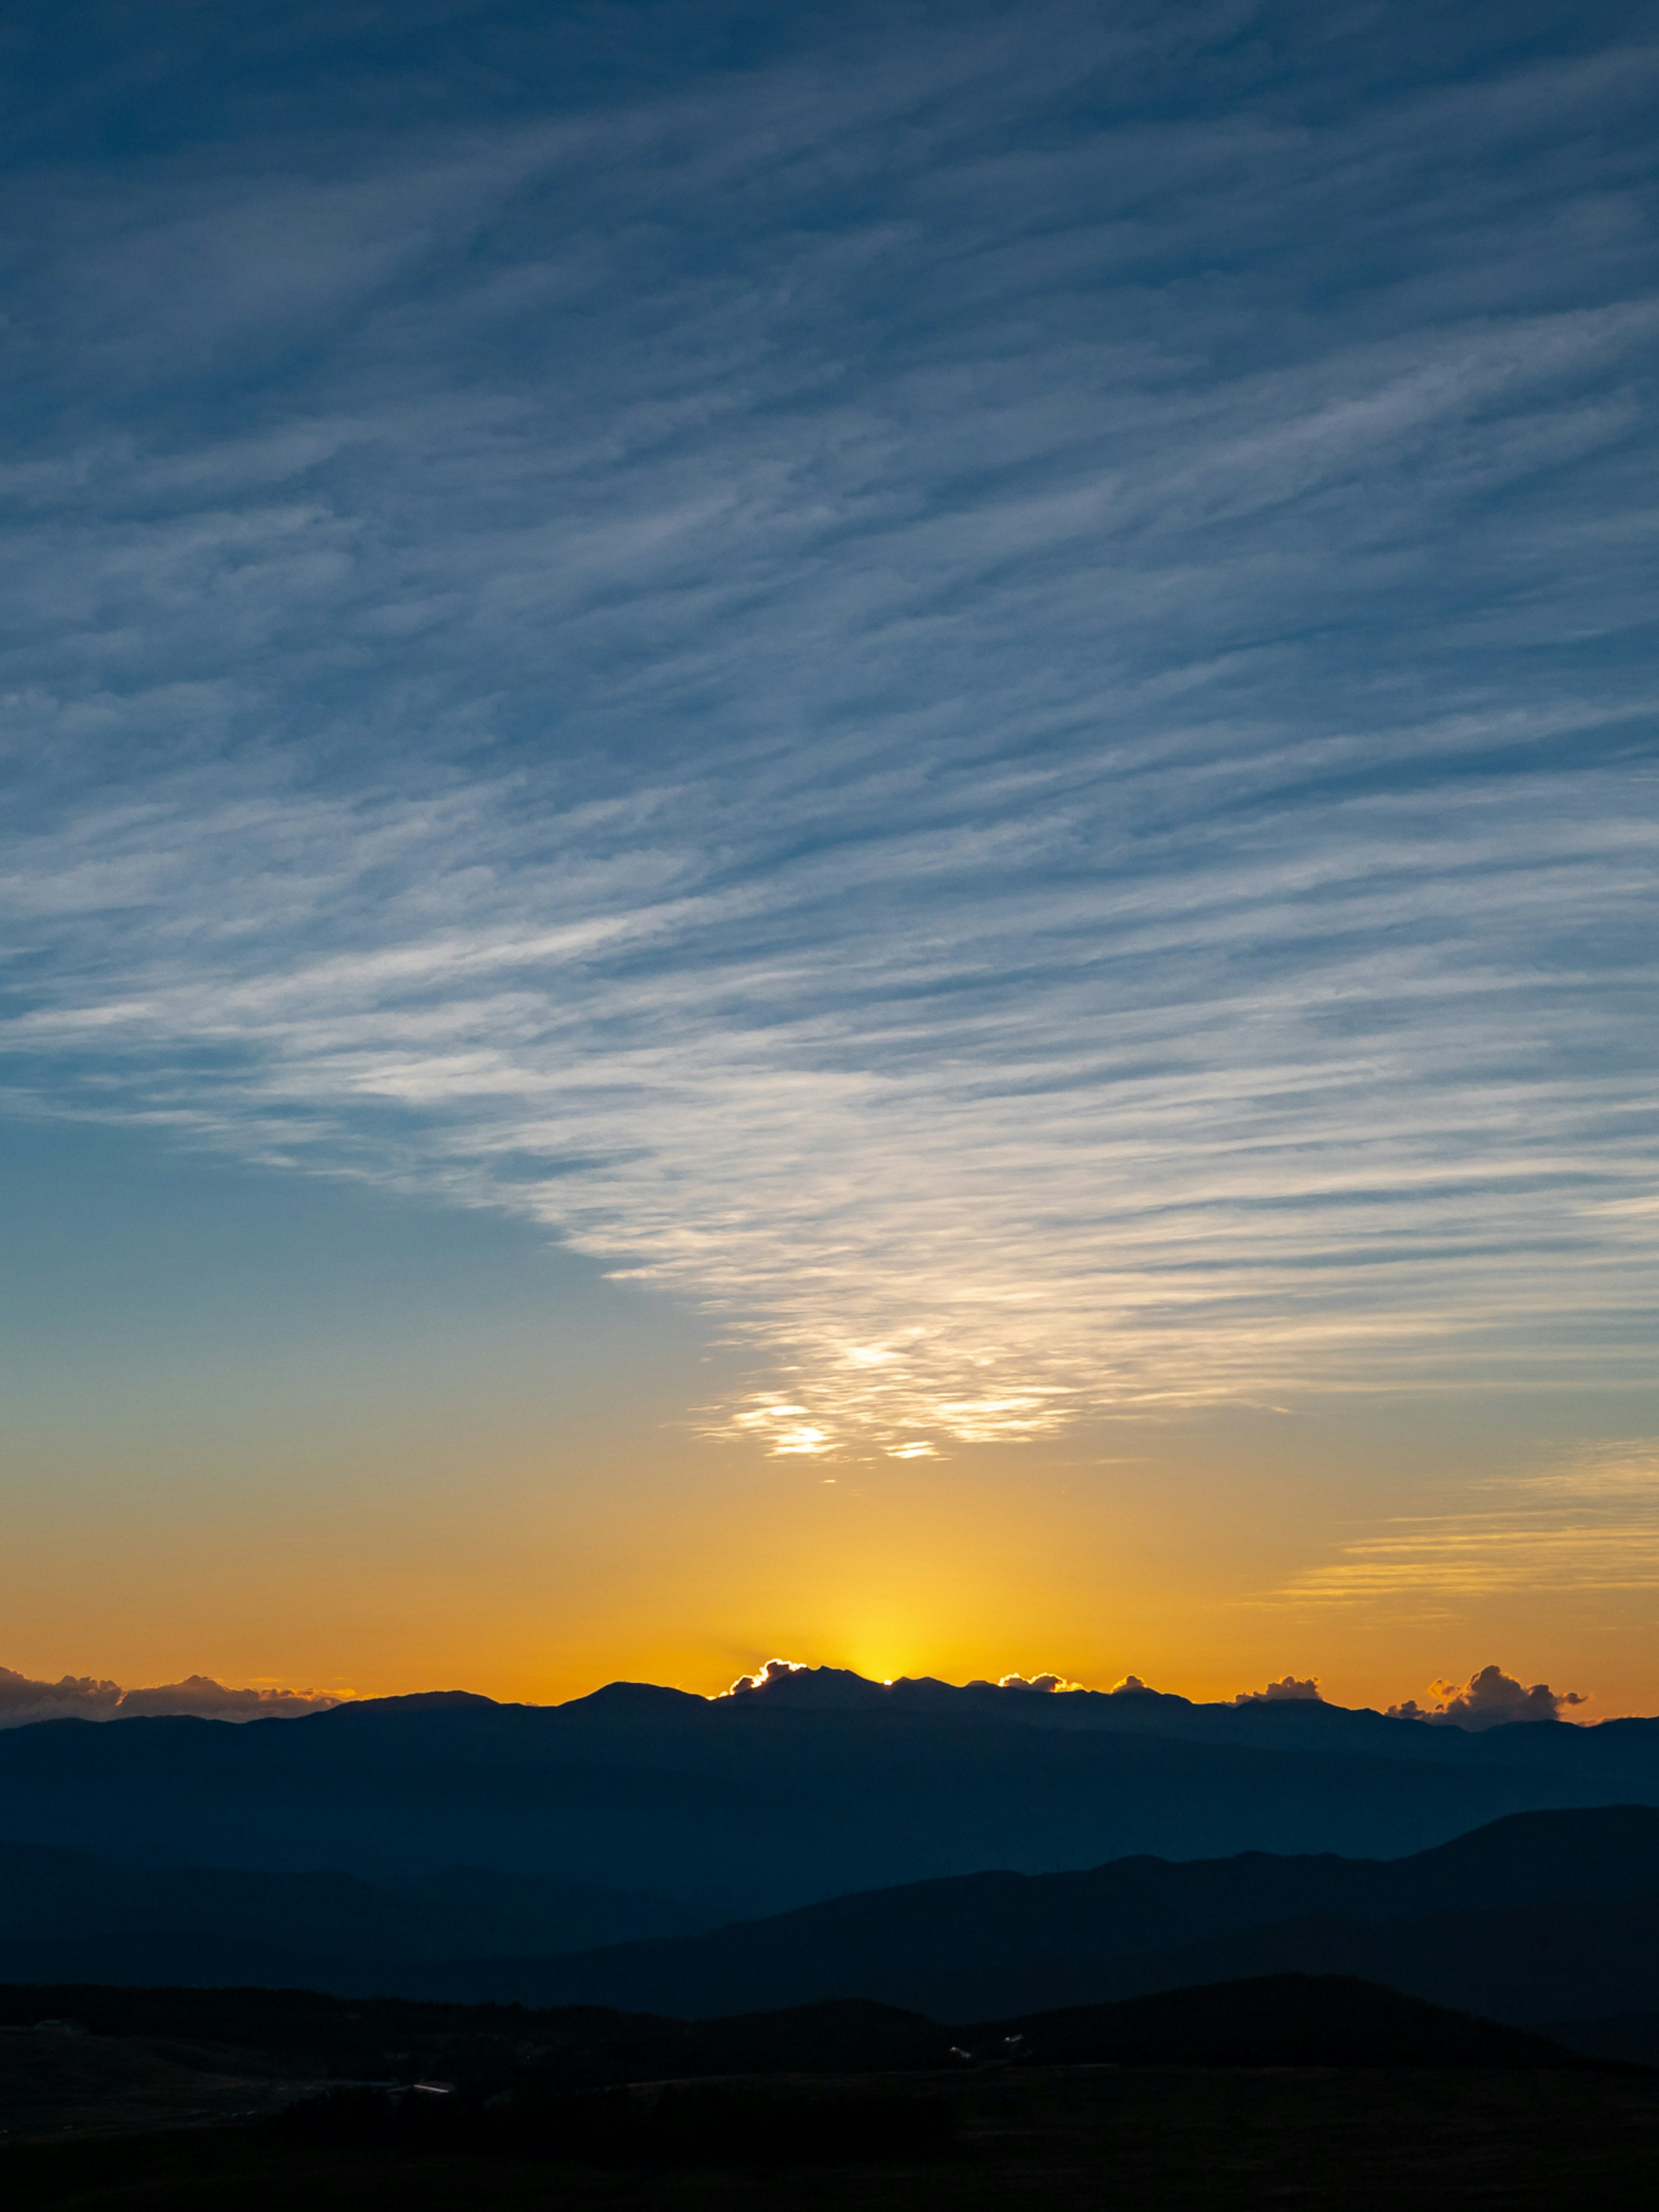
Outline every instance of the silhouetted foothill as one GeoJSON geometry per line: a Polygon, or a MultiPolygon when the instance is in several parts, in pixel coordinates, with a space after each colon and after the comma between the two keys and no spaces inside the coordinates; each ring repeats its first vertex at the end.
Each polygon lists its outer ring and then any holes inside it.
{"type": "Polygon", "coordinates": [[[1589,2067],[1591,2063],[1546,2038],[1454,2012],[1351,1977],[1287,1975],[1159,1993],[1114,2004],[1073,2008],[960,2030],[956,2042],[969,2057],[1036,2064],[1263,2066],[1589,2067]]]}

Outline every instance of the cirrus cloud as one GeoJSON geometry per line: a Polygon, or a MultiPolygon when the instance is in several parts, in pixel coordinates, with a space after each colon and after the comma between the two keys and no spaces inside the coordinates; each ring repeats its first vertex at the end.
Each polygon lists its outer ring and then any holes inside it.
{"type": "Polygon", "coordinates": [[[0,863],[12,1110],[125,1118],[187,1142],[524,1213],[594,1259],[696,1302],[752,1351],[755,1389],[696,1418],[780,1455],[914,1456],[1049,1436],[1082,1417],[1318,1389],[1644,1373],[1659,1282],[1651,1231],[1656,787],[1641,578],[1659,289],[1638,216],[1650,52],[1595,41],[1543,64],[1481,17],[1479,67],[1437,47],[1360,99],[1346,27],[1307,87],[1232,52],[1219,15],[1055,9],[1016,42],[994,11],[880,29],[569,113],[334,133],[272,103],[258,131],[77,179],[14,178],[13,323],[29,367],[0,567],[13,626],[0,666],[14,792],[0,863]]]}

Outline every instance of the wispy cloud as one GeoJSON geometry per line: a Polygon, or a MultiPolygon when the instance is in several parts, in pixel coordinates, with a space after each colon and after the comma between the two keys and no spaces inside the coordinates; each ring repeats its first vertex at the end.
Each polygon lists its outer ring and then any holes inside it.
{"type": "Polygon", "coordinates": [[[1582,1449],[1560,1466],[1542,1474],[1516,1478],[1513,1487],[1521,1494],[1564,1501],[1579,1499],[1650,1507],[1659,1514],[1659,1438],[1638,1438],[1605,1442],[1582,1449]]]}
{"type": "Polygon", "coordinates": [[[1557,1468],[1487,1486],[1503,1501],[1481,1512],[1399,1518],[1343,1547],[1336,1558],[1302,1573],[1281,1595],[1290,1599],[1337,1605],[1405,1599],[1431,1611],[1454,1599],[1501,1594],[1659,1589],[1659,1438],[1609,1443],[1577,1453],[1557,1468]]]}
{"type": "Polygon", "coordinates": [[[1261,83],[1206,112],[1078,112],[1074,85],[1106,64],[1176,82],[1223,19],[1163,11],[1019,40],[987,21],[911,33],[505,130],[255,140],[55,191],[21,183],[42,245],[15,288],[39,411],[6,478],[20,518],[0,539],[13,635],[0,667],[17,782],[0,884],[14,1105],[130,1117],[301,1168],[365,1175],[528,1213],[585,1250],[695,1297],[757,1347],[756,1395],[704,1417],[785,1452],[920,1451],[1050,1431],[1085,1412],[1383,1381],[1642,1371],[1651,1344],[1656,811],[1642,561],[1652,520],[1648,381],[1659,301],[1639,220],[1640,50],[1406,85],[1325,117],[1261,83]]]}

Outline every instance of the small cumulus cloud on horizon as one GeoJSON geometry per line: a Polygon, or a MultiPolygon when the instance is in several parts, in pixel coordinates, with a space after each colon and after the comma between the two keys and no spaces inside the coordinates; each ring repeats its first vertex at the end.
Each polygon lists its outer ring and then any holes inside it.
{"type": "MultiPolygon", "coordinates": [[[[1137,1674],[1128,1674],[1103,1692],[1057,1672],[1010,1673],[955,1686],[928,1677],[873,1680],[850,1669],[774,1656],[737,1680],[713,1702],[763,1698],[799,1710],[833,1710],[849,1705],[873,1706],[895,1695],[902,1701],[960,1689],[967,1693],[1006,1692],[1039,1694],[1160,1699],[1166,1695],[1137,1674]]],[[[1577,1691],[1557,1692],[1543,1682],[1525,1686],[1496,1663],[1487,1663],[1462,1684],[1442,1681],[1431,1685],[1429,1705],[1411,1698],[1385,1708],[1384,1717],[1420,1721],[1475,1730],[1510,1723],[1554,1721],[1593,1700],[1577,1691]]],[[[1219,1705],[1235,1710],[1263,1705],[1326,1703],[1317,1678],[1288,1673],[1261,1688],[1243,1690],[1219,1705]]],[[[1176,1696],[1176,1704],[1195,1702],[1176,1696]]]]}
{"type": "Polygon", "coordinates": [[[340,1695],[283,1687],[228,1687],[209,1677],[195,1674],[177,1683],[128,1689],[110,1680],[65,1675],[56,1680],[36,1680],[0,1666],[0,1727],[14,1727],[48,1720],[185,1717],[238,1721],[298,1716],[329,1710],[344,1701],[340,1695]]]}
{"type": "MultiPolygon", "coordinates": [[[[228,1687],[200,1673],[169,1685],[126,1690],[113,1680],[67,1674],[55,1680],[38,1680],[0,1666],[0,1729],[66,1718],[104,1722],[123,1719],[181,1717],[242,1723],[264,1719],[303,1717],[357,1701],[353,1692],[330,1693],[286,1687],[228,1687]]],[[[714,1705],[761,1696],[799,1710],[835,1710],[848,1705],[879,1704],[886,1693],[961,1694],[1014,1692],[1038,1696],[1101,1695],[1088,1685],[1054,1671],[978,1678],[959,1686],[926,1677],[877,1682],[849,1669],[774,1657],[709,1699],[714,1705]]],[[[1477,1729],[1516,1722],[1554,1721],[1591,1700],[1576,1691],[1557,1692],[1541,1682],[1525,1687],[1496,1664],[1487,1664],[1464,1683],[1436,1682],[1429,1706],[1411,1698],[1386,1707],[1386,1717],[1477,1729]]],[[[1324,1703],[1318,1680],[1288,1674],[1261,1689],[1243,1690],[1223,1704],[1236,1709],[1266,1703],[1324,1703]]],[[[1163,1696],[1139,1677],[1130,1674],[1103,1693],[1109,1697],[1163,1696]]]]}
{"type": "Polygon", "coordinates": [[[1513,1723],[1561,1719],[1567,1709],[1590,1702],[1585,1696],[1575,1691],[1556,1692],[1545,1683],[1534,1683],[1528,1688],[1492,1663],[1474,1674],[1467,1684],[1436,1682],[1430,1693],[1437,1701],[1426,1708],[1413,1699],[1386,1709],[1389,1717],[1413,1718],[1476,1729],[1513,1723]]]}

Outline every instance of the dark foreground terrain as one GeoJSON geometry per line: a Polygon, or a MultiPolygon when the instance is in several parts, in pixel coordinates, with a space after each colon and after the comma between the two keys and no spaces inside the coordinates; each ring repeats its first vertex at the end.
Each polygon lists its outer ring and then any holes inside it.
{"type": "Polygon", "coordinates": [[[787,2146],[709,2142],[670,2160],[470,2156],[386,2147],[313,2144],[263,2124],[15,2148],[0,2154],[0,2188],[15,2212],[469,2212],[593,2208],[593,2212],[888,2212],[1071,2211],[1342,2207],[1347,2212],[1482,2206],[1620,2212],[1653,2202],[1659,2185],[1659,2084],[1632,2077],[1470,2070],[1136,2069],[1079,2066],[836,2079],[738,2080],[672,2094],[728,2100],[744,2120],[758,2099],[833,2105],[860,2137],[859,2108],[874,2107],[881,2135],[899,2100],[937,2113],[944,2127],[907,2148],[836,2157],[817,2130],[805,2155],[790,2155],[787,2146]]]}
{"type": "Polygon", "coordinates": [[[702,2022],[613,2012],[343,2001],[307,1991],[18,1988],[1,1989],[0,2199],[9,2212],[289,2212],[651,2207],[664,2212],[987,2208],[1168,2208],[1565,2206],[1583,2212],[1659,2202],[1659,2076],[1349,1978],[1285,1975],[955,2028],[860,2000],[702,2022]]]}

